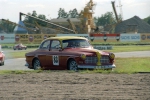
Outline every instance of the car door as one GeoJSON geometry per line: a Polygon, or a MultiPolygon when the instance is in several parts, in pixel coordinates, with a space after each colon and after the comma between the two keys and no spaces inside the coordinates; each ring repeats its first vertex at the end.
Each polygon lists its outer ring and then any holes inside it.
{"type": "Polygon", "coordinates": [[[58,69],[62,69],[61,65],[60,67],[60,62],[62,59],[61,53],[60,49],[61,45],[59,40],[51,40],[49,52],[47,54],[46,58],[47,62],[46,60],[47,64],[47,65],[49,69],[53,69],[57,70],[58,69]]]}
{"type": "Polygon", "coordinates": [[[46,64],[47,66],[46,62],[47,64],[46,59],[47,53],[49,52],[50,40],[47,40],[45,41],[40,45],[39,50],[38,50],[36,55],[40,61],[42,67],[46,68],[46,64]]]}

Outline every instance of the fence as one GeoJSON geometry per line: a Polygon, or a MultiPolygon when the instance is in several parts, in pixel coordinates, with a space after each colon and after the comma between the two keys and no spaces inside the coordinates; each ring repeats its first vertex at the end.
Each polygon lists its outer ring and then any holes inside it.
{"type": "Polygon", "coordinates": [[[62,36],[77,36],[84,37],[88,38],[90,42],[141,42],[139,41],[144,42],[150,42],[150,34],[146,33],[139,34],[141,33],[135,34],[131,34],[125,33],[127,34],[0,34],[0,44],[5,43],[16,43],[31,44],[29,43],[35,44],[33,43],[37,44],[41,43],[44,39],[51,37],[62,36]]]}

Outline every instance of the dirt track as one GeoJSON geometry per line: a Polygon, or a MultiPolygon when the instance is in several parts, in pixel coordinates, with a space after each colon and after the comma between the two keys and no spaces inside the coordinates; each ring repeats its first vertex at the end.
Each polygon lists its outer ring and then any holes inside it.
{"type": "Polygon", "coordinates": [[[91,74],[82,74],[78,72],[57,71],[53,71],[49,72],[46,71],[39,73],[16,74],[6,75],[0,75],[0,100],[79,100],[77,99],[84,100],[114,100],[118,99],[131,100],[150,100],[150,74],[103,74],[99,73],[91,74]]]}

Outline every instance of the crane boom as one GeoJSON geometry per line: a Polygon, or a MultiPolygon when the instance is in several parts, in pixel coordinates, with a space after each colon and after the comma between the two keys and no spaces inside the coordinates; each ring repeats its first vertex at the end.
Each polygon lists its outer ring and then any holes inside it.
{"type": "Polygon", "coordinates": [[[22,14],[23,15],[36,19],[44,22],[55,26],[61,28],[70,32],[73,32],[74,34],[74,30],[72,30],[68,28],[64,27],[60,25],[58,25],[49,21],[44,20],[30,15],[25,14],[20,12],[20,21],[21,19],[22,14]]]}
{"type": "Polygon", "coordinates": [[[70,19],[67,19],[67,20],[71,26],[74,31],[75,35],[77,32],[76,31],[76,27],[75,26],[70,19]]]}
{"type": "Polygon", "coordinates": [[[110,2],[112,3],[112,5],[115,15],[117,22],[118,24],[119,20],[115,6],[115,1],[110,2]]]}
{"type": "Polygon", "coordinates": [[[14,22],[8,21],[10,20],[2,19],[1,20],[6,22],[9,23],[16,25],[20,27],[28,30],[35,31],[35,30],[21,25],[14,22]]]}

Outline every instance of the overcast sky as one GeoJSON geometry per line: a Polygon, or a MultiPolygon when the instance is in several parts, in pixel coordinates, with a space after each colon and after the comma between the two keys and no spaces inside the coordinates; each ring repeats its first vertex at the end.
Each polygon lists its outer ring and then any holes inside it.
{"type": "MultiPolygon", "coordinates": [[[[10,21],[17,22],[19,21],[19,12],[25,13],[26,14],[30,12],[31,14],[34,10],[38,13],[36,14],[42,14],[46,15],[47,19],[57,18],[58,16],[58,12],[59,8],[64,8],[66,12],[69,12],[69,10],[73,10],[75,8],[80,12],[84,8],[86,3],[91,0],[0,0],[0,19],[9,19],[10,21]]],[[[94,11],[95,12],[94,17],[99,17],[107,12],[111,12],[113,11],[112,8],[111,1],[115,1],[116,6],[119,5],[119,1],[121,1],[122,6],[123,18],[125,20],[130,18],[136,15],[137,16],[138,16],[142,19],[147,17],[150,16],[150,0],[92,0],[97,4],[94,11]]],[[[120,13],[120,8],[118,7],[116,7],[118,13],[120,13]]]]}

